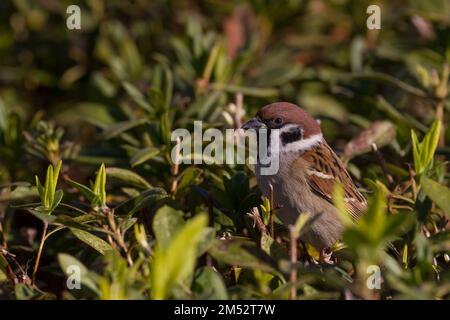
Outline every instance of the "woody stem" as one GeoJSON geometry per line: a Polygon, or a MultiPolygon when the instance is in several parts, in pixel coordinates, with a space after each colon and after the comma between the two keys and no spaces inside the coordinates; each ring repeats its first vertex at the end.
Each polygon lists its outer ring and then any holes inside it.
{"type": "Polygon", "coordinates": [[[44,242],[45,244],[46,235],[48,227],[48,223],[46,222],[44,222],[43,232],[42,233],[38,251],[34,267],[32,277],[32,282],[33,286],[35,284],[35,280],[39,265],[41,256],[43,250],[44,242]]]}

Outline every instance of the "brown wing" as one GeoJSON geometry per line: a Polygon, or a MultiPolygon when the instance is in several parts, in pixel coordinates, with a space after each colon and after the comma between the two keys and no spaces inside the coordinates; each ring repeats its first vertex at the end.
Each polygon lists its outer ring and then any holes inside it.
{"type": "Polygon", "coordinates": [[[331,203],[334,184],[337,182],[343,186],[345,195],[344,198],[347,208],[353,219],[357,219],[361,212],[366,208],[367,204],[366,200],[362,194],[357,189],[342,162],[330,147],[325,142],[313,147],[311,150],[304,153],[302,157],[310,167],[307,168],[308,178],[308,184],[315,193],[321,196],[331,203]]]}

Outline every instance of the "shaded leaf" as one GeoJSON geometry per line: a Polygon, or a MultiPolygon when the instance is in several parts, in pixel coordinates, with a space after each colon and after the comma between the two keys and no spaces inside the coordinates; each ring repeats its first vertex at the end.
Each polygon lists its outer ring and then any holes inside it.
{"type": "Polygon", "coordinates": [[[423,190],[427,196],[439,206],[445,213],[450,213],[450,189],[424,176],[421,181],[423,190]]]}
{"type": "Polygon", "coordinates": [[[212,247],[208,251],[214,258],[227,264],[237,266],[268,272],[275,272],[275,270],[272,258],[259,248],[255,243],[245,239],[236,238],[229,240],[216,240],[212,247]]]}
{"type": "Polygon", "coordinates": [[[195,294],[197,299],[211,299],[224,300],[228,299],[228,295],[226,287],[221,275],[209,267],[204,267],[197,270],[192,287],[192,289],[195,294]]]}
{"type": "Polygon", "coordinates": [[[139,188],[146,189],[150,188],[151,186],[145,179],[136,173],[132,171],[126,169],[120,168],[110,167],[106,169],[106,173],[112,178],[122,181],[128,184],[139,188]]]}
{"type": "Polygon", "coordinates": [[[134,167],[147,161],[153,158],[159,154],[160,152],[159,150],[153,147],[149,147],[142,149],[135,153],[131,159],[130,158],[130,163],[132,167],[134,167]]]}
{"type": "Polygon", "coordinates": [[[106,251],[112,250],[112,248],[107,242],[100,238],[86,231],[74,228],[70,228],[71,231],[77,238],[96,250],[97,251],[102,254],[105,254],[106,251]]]}

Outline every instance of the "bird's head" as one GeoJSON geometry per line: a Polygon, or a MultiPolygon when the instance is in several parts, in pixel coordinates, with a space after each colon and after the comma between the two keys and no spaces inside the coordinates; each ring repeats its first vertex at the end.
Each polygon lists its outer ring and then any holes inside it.
{"type": "Polygon", "coordinates": [[[295,151],[304,151],[308,150],[313,146],[322,141],[322,135],[319,123],[304,110],[294,104],[286,102],[276,102],[268,105],[264,107],[257,113],[255,117],[251,119],[241,127],[245,130],[257,130],[264,129],[268,130],[270,135],[274,132],[279,136],[279,145],[282,152],[295,151]]]}

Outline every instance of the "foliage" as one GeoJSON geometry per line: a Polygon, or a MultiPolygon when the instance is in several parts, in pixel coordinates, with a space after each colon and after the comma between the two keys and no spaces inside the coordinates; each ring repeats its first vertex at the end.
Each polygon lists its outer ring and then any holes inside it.
{"type": "Polygon", "coordinates": [[[0,110],[0,298],[9,299],[365,299],[448,299],[450,295],[449,176],[448,172],[449,142],[450,5],[447,0],[419,1],[378,1],[382,14],[382,30],[366,30],[368,1],[287,1],[283,6],[267,0],[223,1],[140,0],[130,4],[119,0],[75,1],[45,1],[13,0],[0,2],[0,110]],[[262,198],[250,165],[174,164],[170,156],[177,142],[171,140],[171,132],[178,127],[194,132],[194,120],[203,120],[203,128],[235,129],[264,105],[277,101],[295,102],[319,119],[327,141],[339,155],[369,202],[368,211],[355,222],[349,220],[339,185],[333,197],[344,222],[343,240],[332,247],[332,258],[324,262],[316,247],[295,242],[314,221],[304,212],[294,226],[282,226],[270,198],[262,198]],[[70,31],[66,28],[66,6],[78,3],[82,12],[82,29],[70,31]],[[381,268],[382,281],[380,289],[368,289],[371,265],[381,268]],[[80,274],[81,289],[70,290],[76,271],[80,274]]]}

